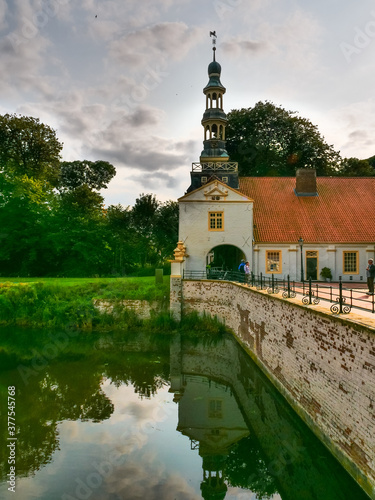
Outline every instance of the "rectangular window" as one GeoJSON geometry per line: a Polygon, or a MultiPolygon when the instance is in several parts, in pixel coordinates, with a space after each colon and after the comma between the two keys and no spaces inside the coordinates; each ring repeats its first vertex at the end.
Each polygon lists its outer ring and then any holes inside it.
{"type": "Polygon", "coordinates": [[[346,274],[358,274],[359,270],[358,269],[358,253],[357,251],[353,251],[351,252],[343,252],[343,273],[346,274]]]}
{"type": "Polygon", "coordinates": [[[222,182],[227,184],[228,182],[228,177],[222,177],[222,182]]]}
{"type": "Polygon", "coordinates": [[[209,212],[209,231],[223,231],[224,229],[223,212],[209,212]]]}
{"type": "Polygon", "coordinates": [[[206,176],[202,176],[201,179],[201,183],[203,184],[207,183],[207,177],[206,176]]]}
{"type": "Polygon", "coordinates": [[[281,273],[281,251],[266,251],[266,272],[271,273],[281,273]]]}
{"type": "Polygon", "coordinates": [[[221,419],[223,418],[222,411],[222,406],[223,401],[219,399],[210,399],[208,402],[208,417],[210,418],[221,419]]]}

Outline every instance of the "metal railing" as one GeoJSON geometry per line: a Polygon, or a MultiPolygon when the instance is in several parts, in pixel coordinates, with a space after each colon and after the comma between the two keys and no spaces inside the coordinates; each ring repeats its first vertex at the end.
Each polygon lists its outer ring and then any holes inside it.
{"type": "Polygon", "coordinates": [[[194,162],[196,163],[192,163],[192,171],[228,171],[237,172],[238,170],[238,163],[236,162],[210,162],[198,163],[194,162]]]}
{"type": "Polygon", "coordinates": [[[363,297],[366,292],[364,288],[348,288],[344,287],[340,276],[339,282],[328,285],[310,280],[301,282],[291,281],[289,277],[281,279],[275,278],[273,274],[265,277],[262,273],[257,276],[252,273],[248,275],[238,271],[227,271],[219,269],[208,269],[205,271],[184,271],[183,279],[190,280],[224,280],[239,283],[261,290],[265,290],[270,294],[277,294],[281,292],[282,297],[286,299],[302,296],[301,300],[304,305],[315,305],[319,304],[321,300],[331,304],[330,309],[333,314],[345,314],[350,313],[352,308],[375,313],[375,295],[363,297]]]}

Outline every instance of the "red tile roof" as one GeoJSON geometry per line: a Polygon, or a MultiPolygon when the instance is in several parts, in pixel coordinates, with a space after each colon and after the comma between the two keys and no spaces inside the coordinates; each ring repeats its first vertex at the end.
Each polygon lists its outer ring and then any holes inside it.
{"type": "Polygon", "coordinates": [[[317,186],[318,196],[297,196],[294,191],[296,183],[295,177],[241,177],[239,191],[254,199],[254,237],[256,242],[296,243],[301,236],[306,243],[375,243],[375,177],[365,178],[317,177],[317,186]]]}

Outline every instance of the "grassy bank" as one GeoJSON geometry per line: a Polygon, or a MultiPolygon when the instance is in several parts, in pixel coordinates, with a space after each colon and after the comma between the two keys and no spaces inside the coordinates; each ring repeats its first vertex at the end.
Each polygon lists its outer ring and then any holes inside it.
{"type": "Polygon", "coordinates": [[[227,329],[215,320],[208,317],[199,317],[196,313],[185,316],[180,324],[175,321],[169,315],[169,277],[164,277],[163,284],[155,284],[155,277],[136,278],[84,278],[80,279],[60,278],[27,279],[19,278],[11,280],[4,278],[0,279],[0,326],[17,326],[45,328],[90,331],[113,331],[120,330],[129,332],[140,328],[145,332],[162,332],[168,334],[178,331],[201,336],[222,333],[227,329]],[[123,307],[121,301],[125,299],[154,301],[159,302],[163,312],[153,315],[149,320],[142,320],[134,312],[123,307]],[[94,305],[94,299],[104,299],[114,301],[113,313],[100,312],[94,305]]]}
{"type": "Polygon", "coordinates": [[[169,279],[165,277],[163,283],[155,285],[155,277],[145,277],[143,278],[113,278],[103,279],[99,278],[75,279],[64,278],[40,279],[27,279],[21,278],[11,281],[3,278],[0,284],[0,325],[12,324],[28,326],[53,327],[64,327],[68,326],[89,329],[94,328],[99,325],[108,326],[112,324],[114,320],[113,315],[101,313],[94,307],[94,299],[108,299],[119,303],[115,306],[116,318],[119,322],[126,321],[132,323],[137,321],[135,315],[128,311],[123,311],[119,304],[120,300],[131,299],[154,301],[158,301],[165,304],[169,302],[169,279]]]}

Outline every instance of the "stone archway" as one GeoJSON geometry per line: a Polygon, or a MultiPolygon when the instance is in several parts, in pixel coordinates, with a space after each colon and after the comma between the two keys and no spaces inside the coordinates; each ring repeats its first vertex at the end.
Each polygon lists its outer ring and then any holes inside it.
{"type": "Polygon", "coordinates": [[[237,246],[224,244],[212,248],[207,254],[206,259],[206,265],[209,265],[213,268],[218,268],[231,271],[236,271],[242,259],[246,259],[246,255],[237,246]]]}

